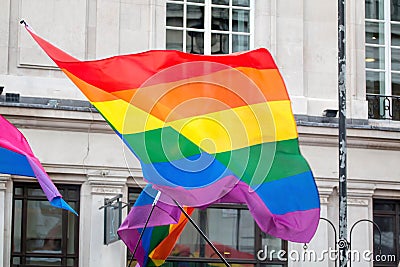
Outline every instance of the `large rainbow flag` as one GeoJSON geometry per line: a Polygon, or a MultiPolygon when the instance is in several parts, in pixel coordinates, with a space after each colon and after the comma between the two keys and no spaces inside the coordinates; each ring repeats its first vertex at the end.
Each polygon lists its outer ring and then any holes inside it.
{"type": "Polygon", "coordinates": [[[13,125],[2,116],[0,114],[0,173],[7,174],[24,176],[37,178],[40,185],[51,205],[71,211],[77,215],[76,211],[73,209],[63,200],[61,195],[42,166],[40,162],[33,153],[24,135],[13,125]]]}
{"type": "Polygon", "coordinates": [[[247,204],[252,215],[262,230],[274,236],[296,242],[308,242],[313,236],[318,225],[320,210],[318,191],[310,168],[299,150],[298,135],[289,97],[283,80],[269,52],[265,48],[242,53],[208,56],[188,54],[177,51],[152,51],[91,61],[79,61],[41,38],[26,25],[27,30],[41,47],[86,96],[141,162],[144,178],[157,189],[184,205],[192,207],[206,206],[216,202],[231,202],[247,204]]]}

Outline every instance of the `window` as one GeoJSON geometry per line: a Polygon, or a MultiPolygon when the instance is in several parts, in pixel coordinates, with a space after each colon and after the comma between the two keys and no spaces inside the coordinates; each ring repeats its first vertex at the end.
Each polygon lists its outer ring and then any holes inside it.
{"type": "MultiPolygon", "coordinates": [[[[380,228],[382,234],[381,253],[385,258],[382,257],[382,259],[388,259],[384,262],[375,262],[373,266],[398,266],[398,259],[400,259],[400,202],[392,200],[374,200],[373,207],[373,220],[380,228]]],[[[374,255],[379,254],[379,232],[374,226],[374,255]]]]}
{"type": "MultiPolygon", "coordinates": [[[[221,254],[226,258],[229,263],[248,267],[253,266],[287,266],[285,262],[280,261],[276,258],[267,260],[263,262],[257,261],[257,252],[265,246],[268,246],[268,250],[273,250],[278,251],[282,249],[286,249],[287,243],[281,240],[262,233],[254,221],[250,213],[245,206],[228,204],[218,204],[204,210],[196,209],[192,216],[194,220],[221,254]]],[[[221,260],[210,246],[190,223],[188,223],[178,241],[165,266],[175,267],[176,266],[211,266],[217,264],[221,264],[221,260]]]]}
{"type": "Polygon", "coordinates": [[[369,108],[369,117],[377,119],[387,119],[400,120],[400,0],[366,0],[365,11],[365,37],[366,47],[365,52],[366,56],[365,60],[366,68],[366,89],[369,108]]]}
{"type": "Polygon", "coordinates": [[[251,8],[253,0],[167,0],[166,7],[167,12],[166,17],[166,48],[178,50],[190,53],[211,55],[209,54],[226,54],[234,52],[249,50],[251,46],[251,36],[253,29],[251,22],[251,8]]]}
{"type": "MultiPolygon", "coordinates": [[[[218,250],[227,259],[229,263],[233,263],[237,266],[242,265],[246,267],[255,266],[281,267],[287,266],[287,262],[279,261],[277,258],[269,259],[263,262],[257,261],[257,252],[266,246],[272,251],[287,250],[287,242],[282,240],[265,234],[258,228],[246,207],[242,205],[222,204],[218,204],[204,210],[196,209],[191,217],[211,241],[218,250]]],[[[172,267],[181,266],[201,267],[223,265],[220,259],[192,225],[188,222],[185,228],[166,263],[162,266],[172,267]]],[[[129,195],[128,200],[131,208],[140,193],[140,189],[134,188],[128,188],[129,195]]],[[[128,258],[128,263],[132,255],[129,253],[128,258]]]]}
{"type": "MultiPolygon", "coordinates": [[[[78,235],[79,223],[78,217],[70,212],[51,206],[39,185],[30,183],[24,184],[15,183],[13,197],[13,217],[11,266],[65,266],[78,267],[78,251],[79,237],[78,235]]],[[[68,202],[72,208],[79,212],[79,200],[80,190],[79,186],[69,185],[58,185],[58,189],[63,196],[64,200],[68,202]]]]}
{"type": "MultiPolygon", "coordinates": [[[[133,206],[140,194],[142,190],[141,188],[131,187],[129,187],[128,190],[128,213],[133,206]]],[[[132,258],[132,254],[130,250],[128,248],[127,250],[127,264],[128,262],[128,265],[132,258]]],[[[136,260],[132,261],[131,266],[136,266],[136,260]]]]}

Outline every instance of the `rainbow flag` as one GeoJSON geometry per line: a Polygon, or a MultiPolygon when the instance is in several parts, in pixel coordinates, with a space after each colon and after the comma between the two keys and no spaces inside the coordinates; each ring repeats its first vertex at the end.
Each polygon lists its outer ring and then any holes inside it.
{"type": "Polygon", "coordinates": [[[188,54],[177,51],[152,51],[91,61],[79,61],[42,39],[27,26],[27,30],[41,47],[86,96],[141,162],[144,178],[158,190],[170,196],[183,205],[193,207],[206,206],[221,200],[247,204],[251,213],[262,230],[277,237],[296,242],[308,242],[313,236],[318,225],[320,210],[319,196],[311,170],[299,150],[298,135],[289,97],[284,82],[270,53],[264,48],[242,53],[208,56],[188,54]]]}
{"type": "Polygon", "coordinates": [[[40,162],[34,155],[24,135],[14,126],[3,117],[0,114],[0,173],[6,174],[17,175],[32,177],[36,177],[43,191],[51,204],[56,207],[65,209],[77,214],[63,199],[61,195],[45,171],[40,162]]]}
{"type": "MultiPolygon", "coordinates": [[[[138,247],[134,256],[140,266],[161,266],[174,248],[176,242],[184,228],[188,220],[176,205],[171,205],[167,204],[170,200],[166,201],[167,196],[163,195],[155,204],[154,210],[150,217],[151,207],[156,197],[157,191],[151,188],[151,185],[147,185],[142,192],[131,210],[121,226],[117,231],[121,239],[133,253],[138,242],[138,247]],[[143,229],[147,218],[150,219],[145,229],[143,229]],[[144,231],[141,241],[139,238],[142,231],[144,231]]],[[[190,215],[195,209],[184,207],[185,211],[190,215]]]]}

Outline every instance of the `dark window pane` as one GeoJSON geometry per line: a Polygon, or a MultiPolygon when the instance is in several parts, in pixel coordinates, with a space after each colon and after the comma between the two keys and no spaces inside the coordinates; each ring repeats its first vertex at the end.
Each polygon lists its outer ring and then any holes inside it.
{"type": "Polygon", "coordinates": [[[374,202],[374,206],[373,207],[374,211],[395,211],[395,204],[389,203],[384,203],[374,202]]]}
{"type": "Polygon", "coordinates": [[[166,25],[169,26],[183,27],[183,5],[179,4],[175,4],[167,3],[167,14],[166,25]]]}
{"type": "MultiPolygon", "coordinates": [[[[189,257],[196,258],[200,257],[204,257],[205,240],[203,240],[198,231],[194,228],[192,224],[188,223],[185,227],[174,248],[170,256],[189,257]],[[200,250],[201,247],[201,252],[200,250]]],[[[200,226],[200,214],[200,210],[196,209],[192,214],[191,217],[196,223],[196,224],[200,226]]]]}
{"type": "Polygon", "coordinates": [[[373,44],[384,44],[384,25],[383,23],[367,22],[365,24],[366,35],[365,36],[366,39],[366,43],[373,44]]]}
{"type": "Polygon", "coordinates": [[[27,257],[26,260],[27,265],[30,266],[61,266],[61,258],[53,258],[47,257],[49,258],[43,257],[27,257]]]}
{"type": "MultiPolygon", "coordinates": [[[[395,248],[394,221],[394,217],[388,217],[374,216],[374,220],[379,226],[382,233],[382,254],[386,254],[387,255],[392,254],[395,252],[395,248]]],[[[374,229],[374,251],[378,251],[379,237],[379,232],[374,229]]]]}
{"type": "Polygon", "coordinates": [[[183,31],[175,30],[167,30],[166,33],[166,49],[172,50],[176,50],[183,51],[183,31]]]}
{"type": "MultiPolygon", "coordinates": [[[[248,210],[208,208],[207,211],[207,228],[209,237],[219,251],[227,258],[254,259],[254,237],[254,222],[248,210]],[[219,226],[224,225],[224,228],[219,226]]],[[[207,255],[207,248],[206,250],[206,257],[212,257],[214,253],[207,255]]]]}
{"type": "MultiPolygon", "coordinates": [[[[274,237],[263,232],[261,232],[262,238],[262,248],[266,248],[264,247],[267,246],[268,250],[271,251],[273,250],[278,251],[282,249],[282,240],[274,237]]],[[[279,254],[275,253],[274,257],[277,257],[278,255],[279,254]]]]}
{"type": "Polygon", "coordinates": [[[400,21],[400,1],[398,0],[391,0],[391,20],[394,21],[400,21]]]}
{"type": "Polygon", "coordinates": [[[391,24],[391,45],[394,46],[400,46],[400,24],[391,24]]]}
{"type": "Polygon", "coordinates": [[[368,19],[376,19],[383,20],[384,18],[384,0],[366,0],[365,5],[365,18],[368,19]]]}
{"type": "Polygon", "coordinates": [[[370,94],[384,94],[385,90],[385,76],[384,72],[377,72],[367,71],[366,74],[366,85],[367,93],[370,94]]]}
{"type": "Polygon", "coordinates": [[[392,70],[400,71],[400,49],[391,48],[391,64],[392,70]]]}
{"type": "Polygon", "coordinates": [[[400,74],[398,73],[392,73],[392,95],[395,96],[400,96],[400,74]]]}
{"type": "Polygon", "coordinates": [[[22,196],[23,194],[23,189],[18,187],[19,188],[15,188],[14,193],[16,196],[22,196]]]}
{"type": "Polygon", "coordinates": [[[232,3],[234,6],[240,6],[249,7],[249,0],[233,0],[232,3]]]}
{"type": "Polygon", "coordinates": [[[187,0],[187,2],[201,3],[204,3],[204,0],[187,0]]]}
{"type": "Polygon", "coordinates": [[[366,64],[366,68],[377,69],[384,69],[385,57],[385,48],[377,47],[371,47],[367,46],[366,49],[366,60],[365,58],[366,64]]]}
{"type": "Polygon", "coordinates": [[[54,208],[48,201],[34,201],[28,200],[27,211],[27,219],[26,248],[27,252],[48,253],[61,253],[62,224],[62,210],[58,208],[54,208]]]}
{"type": "Polygon", "coordinates": [[[78,192],[75,190],[69,190],[67,191],[68,193],[68,199],[71,200],[78,200],[79,196],[78,197],[78,192]]]}
{"type": "Polygon", "coordinates": [[[229,5],[229,0],[212,0],[212,4],[225,5],[229,5]]]}
{"type": "Polygon", "coordinates": [[[67,259],[67,266],[74,266],[74,259],[69,259],[71,258],[67,259]]]}
{"type": "Polygon", "coordinates": [[[202,6],[187,5],[187,27],[189,28],[204,29],[204,7],[202,6]]]}
{"type": "Polygon", "coordinates": [[[12,262],[12,264],[20,264],[21,262],[21,261],[20,257],[13,257],[12,262]]]}
{"type": "Polygon", "coordinates": [[[214,54],[228,54],[229,52],[229,36],[228,34],[212,33],[212,41],[211,46],[212,44],[211,53],[214,54]]]}
{"type": "MultiPolygon", "coordinates": [[[[78,237],[76,236],[75,235],[75,228],[77,221],[78,217],[73,214],[74,213],[68,212],[68,217],[67,236],[67,253],[70,254],[74,254],[76,253],[75,248],[75,241],[76,241],[78,237]]],[[[76,209],[75,204],[74,202],[69,202],[70,206],[74,209],[76,209]]]]}
{"type": "Polygon", "coordinates": [[[133,205],[136,201],[140,194],[140,192],[129,192],[128,197],[128,203],[131,205],[133,205]]]}
{"type": "Polygon", "coordinates": [[[244,32],[248,33],[249,31],[249,11],[245,10],[233,10],[232,13],[232,27],[233,27],[232,31],[237,32],[244,32]]]}
{"type": "Polygon", "coordinates": [[[43,191],[41,190],[43,189],[28,189],[28,196],[41,196],[45,197],[45,195],[43,191]]]}
{"type": "Polygon", "coordinates": [[[228,31],[229,29],[229,9],[225,8],[212,8],[212,29],[215,30],[219,30],[228,31]]]}
{"type": "MultiPolygon", "coordinates": [[[[255,252],[256,254],[254,243],[255,245],[255,223],[252,216],[248,210],[239,210],[238,227],[238,228],[235,232],[239,231],[238,232],[238,244],[237,249],[241,252],[247,253],[255,255],[255,252]]],[[[243,255],[238,255],[241,256],[243,255]]]]}
{"type": "Polygon", "coordinates": [[[14,230],[13,243],[14,241],[13,248],[13,252],[21,252],[21,235],[22,215],[22,200],[15,200],[14,203],[14,230]]]}
{"type": "Polygon", "coordinates": [[[188,31],[187,34],[186,38],[187,42],[186,47],[186,52],[197,54],[204,54],[204,33],[202,32],[188,31]]]}
{"type": "Polygon", "coordinates": [[[246,51],[250,49],[249,47],[250,39],[249,41],[249,36],[241,35],[234,35],[232,36],[233,40],[232,47],[232,52],[235,52],[246,51]]]}

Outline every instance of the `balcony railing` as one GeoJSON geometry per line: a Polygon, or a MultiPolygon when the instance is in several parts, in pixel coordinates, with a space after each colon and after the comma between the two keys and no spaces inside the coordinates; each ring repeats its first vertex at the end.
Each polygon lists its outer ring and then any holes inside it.
{"type": "Polygon", "coordinates": [[[380,119],[393,120],[400,121],[400,96],[391,96],[375,94],[367,94],[368,108],[368,117],[372,119],[380,119]]]}

